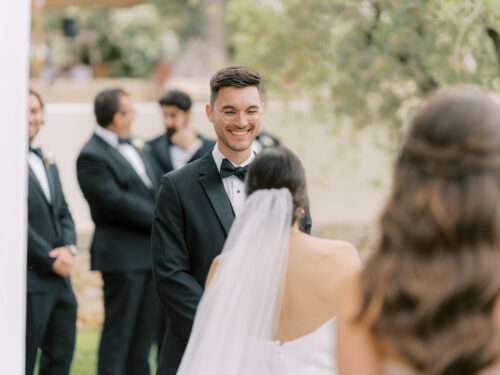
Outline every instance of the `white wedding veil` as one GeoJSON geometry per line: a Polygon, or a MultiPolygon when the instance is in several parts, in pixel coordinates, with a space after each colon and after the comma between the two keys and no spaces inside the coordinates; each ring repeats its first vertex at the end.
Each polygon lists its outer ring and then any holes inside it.
{"type": "Polygon", "coordinates": [[[289,189],[259,189],[249,196],[240,216],[236,218],[225,244],[219,266],[204,294],[198,308],[189,342],[177,375],[264,375],[271,372],[268,358],[272,353],[273,347],[272,343],[276,330],[276,325],[280,310],[288,259],[288,243],[292,220],[293,203],[289,189]]]}

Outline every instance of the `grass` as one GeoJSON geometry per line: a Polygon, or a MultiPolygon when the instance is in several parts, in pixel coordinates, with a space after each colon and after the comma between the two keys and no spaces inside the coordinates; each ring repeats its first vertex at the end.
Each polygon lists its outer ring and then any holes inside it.
{"type": "MultiPolygon", "coordinates": [[[[77,338],[76,347],[71,370],[70,375],[92,375],[96,374],[98,344],[100,336],[100,330],[96,329],[84,328],[86,329],[79,329],[77,333],[77,338]]],[[[152,370],[152,374],[154,374],[156,370],[156,347],[154,347],[150,354],[149,362],[152,370]]],[[[38,374],[38,370],[35,370],[34,374],[38,374]]]]}

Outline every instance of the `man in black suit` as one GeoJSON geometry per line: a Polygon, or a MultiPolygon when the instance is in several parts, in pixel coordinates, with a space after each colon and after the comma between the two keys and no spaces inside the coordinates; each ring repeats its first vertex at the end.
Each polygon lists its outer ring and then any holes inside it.
{"type": "Polygon", "coordinates": [[[56,165],[38,148],[33,148],[32,143],[44,123],[43,102],[39,94],[31,90],[29,94],[29,142],[30,146],[28,155],[29,169],[28,186],[27,287],[26,344],[26,375],[33,374],[38,349],[41,349],[40,366],[40,373],[51,375],[69,375],[75,345],[77,308],[76,299],[71,286],[70,278],[73,262],[73,257],[76,253],[76,239],[74,223],[65,199],[56,165]]]}
{"type": "Polygon", "coordinates": [[[159,99],[159,104],[162,112],[165,129],[165,133],[148,142],[151,154],[161,175],[171,171],[182,167],[188,163],[198,159],[207,153],[212,149],[215,142],[199,135],[191,125],[191,110],[192,102],[190,97],[185,93],[179,90],[171,90],[159,99]]]}
{"type": "Polygon", "coordinates": [[[89,206],[95,229],[91,247],[91,269],[100,271],[103,279],[105,317],[98,355],[98,375],[149,374],[148,358],[157,318],[156,298],[152,282],[152,261],[150,243],[151,222],[153,217],[156,183],[152,167],[147,157],[136,143],[130,140],[130,136],[134,113],[131,97],[122,89],[109,89],[101,92],[95,98],[94,107],[97,124],[93,135],[80,152],[77,162],[78,181],[89,206]]]}
{"type": "Polygon", "coordinates": [[[203,287],[211,262],[221,251],[235,216],[239,214],[245,199],[243,181],[246,169],[253,159],[252,143],[259,131],[261,124],[262,102],[260,92],[260,75],[244,67],[229,67],[216,73],[211,80],[211,99],[205,110],[217,135],[217,143],[211,152],[181,169],[166,174],[162,179],[153,224],[152,243],[156,284],[161,300],[170,320],[170,326],[164,338],[158,371],[158,375],[175,375],[188,341],[197,306],[203,292],[203,287]]]}

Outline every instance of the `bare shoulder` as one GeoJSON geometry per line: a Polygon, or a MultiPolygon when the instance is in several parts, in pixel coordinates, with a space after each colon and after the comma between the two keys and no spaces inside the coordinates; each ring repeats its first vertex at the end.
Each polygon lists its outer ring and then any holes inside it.
{"type": "Polygon", "coordinates": [[[318,249],[323,255],[325,263],[334,268],[341,273],[352,274],[361,268],[361,262],[358,250],[349,242],[336,240],[317,239],[318,241],[318,249]]]}

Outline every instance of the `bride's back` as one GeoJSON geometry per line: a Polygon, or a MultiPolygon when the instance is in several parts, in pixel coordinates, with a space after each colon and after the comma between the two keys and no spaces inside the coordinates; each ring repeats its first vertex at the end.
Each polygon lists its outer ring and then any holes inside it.
{"type": "Polygon", "coordinates": [[[348,242],[327,240],[303,234],[295,226],[290,233],[290,243],[288,265],[283,299],[276,339],[282,341],[289,341],[313,332],[330,320],[334,318],[339,310],[340,286],[345,277],[351,274],[359,268],[360,262],[356,249],[348,242]]]}

